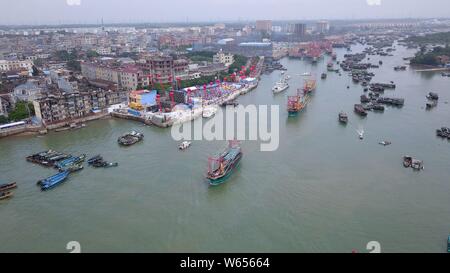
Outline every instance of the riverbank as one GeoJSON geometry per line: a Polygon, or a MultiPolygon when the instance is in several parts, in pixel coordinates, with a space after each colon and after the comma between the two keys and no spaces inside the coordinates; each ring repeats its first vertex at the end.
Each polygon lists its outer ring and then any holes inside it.
{"type": "Polygon", "coordinates": [[[56,123],[48,124],[30,125],[26,125],[10,128],[0,130],[0,138],[15,136],[37,135],[38,134],[43,135],[48,133],[48,131],[51,131],[66,127],[70,129],[71,124],[79,124],[101,119],[105,119],[110,117],[110,114],[105,111],[104,112],[93,114],[89,116],[65,121],[56,123]]]}

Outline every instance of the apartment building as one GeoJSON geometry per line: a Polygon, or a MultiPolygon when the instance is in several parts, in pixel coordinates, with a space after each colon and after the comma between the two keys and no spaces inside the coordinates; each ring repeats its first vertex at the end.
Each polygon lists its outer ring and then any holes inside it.
{"type": "Polygon", "coordinates": [[[31,74],[33,70],[32,68],[33,66],[33,61],[31,60],[22,60],[12,59],[10,60],[0,60],[0,71],[4,72],[13,71],[17,71],[25,69],[26,70],[31,74]]]}
{"type": "Polygon", "coordinates": [[[228,67],[234,63],[234,55],[229,53],[224,53],[221,49],[218,53],[213,56],[213,63],[217,64],[218,63],[224,64],[224,65],[228,67]]]}
{"type": "Polygon", "coordinates": [[[122,67],[113,67],[106,65],[98,63],[81,63],[81,67],[82,75],[88,79],[88,80],[95,81],[99,80],[109,82],[118,85],[119,89],[128,90],[126,91],[136,90],[140,86],[148,86],[150,83],[150,76],[146,73],[139,67],[134,65],[129,65],[122,67]]]}
{"type": "Polygon", "coordinates": [[[74,119],[81,118],[92,114],[93,110],[105,110],[108,106],[121,103],[127,100],[127,91],[122,91],[116,92],[108,90],[97,89],[85,92],[63,93],[50,93],[43,97],[38,99],[33,102],[35,110],[36,116],[38,118],[46,125],[73,120],[74,119]]]}

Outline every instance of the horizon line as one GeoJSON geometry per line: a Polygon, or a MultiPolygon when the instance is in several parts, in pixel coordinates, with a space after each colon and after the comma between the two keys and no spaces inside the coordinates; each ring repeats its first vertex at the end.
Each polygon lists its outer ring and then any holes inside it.
{"type": "Polygon", "coordinates": [[[239,19],[229,20],[210,20],[200,21],[202,20],[194,21],[169,21],[165,22],[161,21],[157,22],[158,21],[150,22],[152,21],[140,22],[123,22],[105,23],[103,24],[98,22],[86,23],[87,22],[79,23],[50,23],[34,24],[30,23],[26,24],[0,24],[0,28],[3,27],[9,27],[13,28],[24,27],[33,27],[66,26],[64,27],[73,26],[99,26],[104,25],[104,26],[127,25],[133,26],[134,25],[156,25],[179,24],[185,25],[202,24],[208,24],[229,23],[233,24],[252,23],[261,20],[268,20],[274,22],[306,22],[326,20],[327,21],[376,21],[397,20],[450,20],[450,17],[399,17],[373,18],[367,17],[369,18],[338,18],[330,19],[326,18],[308,19],[259,19],[243,20],[239,19]]]}

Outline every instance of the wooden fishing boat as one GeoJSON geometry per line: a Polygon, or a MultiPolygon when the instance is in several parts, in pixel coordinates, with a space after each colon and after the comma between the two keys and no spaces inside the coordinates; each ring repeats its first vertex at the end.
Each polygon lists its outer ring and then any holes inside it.
{"type": "Polygon", "coordinates": [[[4,184],[0,185],[0,192],[5,191],[11,190],[12,189],[17,188],[17,183],[15,182],[11,182],[13,183],[4,184]]]}
{"type": "Polygon", "coordinates": [[[2,200],[10,198],[14,195],[13,194],[12,192],[0,192],[0,200],[2,200]]]}

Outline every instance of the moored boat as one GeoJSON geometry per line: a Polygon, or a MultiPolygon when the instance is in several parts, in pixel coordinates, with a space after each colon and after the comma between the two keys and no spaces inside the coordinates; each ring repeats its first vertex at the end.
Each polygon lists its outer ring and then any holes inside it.
{"type": "Polygon", "coordinates": [[[130,146],[139,142],[143,140],[144,136],[143,134],[135,131],[132,131],[118,138],[118,143],[123,146],[130,146]]]}
{"type": "Polygon", "coordinates": [[[340,112],[338,116],[339,117],[339,121],[344,124],[347,124],[348,120],[348,117],[346,113],[342,112],[340,112]]]}
{"type": "Polygon", "coordinates": [[[360,115],[363,116],[367,116],[367,113],[363,106],[364,105],[359,104],[355,104],[354,107],[355,112],[360,115]]]}
{"type": "Polygon", "coordinates": [[[64,171],[55,175],[40,181],[38,181],[38,185],[40,186],[42,191],[48,190],[55,187],[60,184],[64,182],[68,177],[70,173],[70,171],[64,171]]]}
{"type": "Polygon", "coordinates": [[[77,157],[69,157],[69,158],[55,164],[55,167],[58,169],[62,169],[66,168],[70,166],[76,165],[83,162],[86,158],[86,156],[87,155],[83,154],[77,157]]]}
{"type": "Polygon", "coordinates": [[[217,157],[215,158],[211,156],[208,160],[208,171],[206,176],[209,181],[210,185],[218,185],[225,182],[227,178],[231,175],[238,165],[243,155],[241,148],[238,142],[234,141],[230,141],[228,148],[217,157]]]}
{"type": "Polygon", "coordinates": [[[0,200],[4,200],[12,197],[13,195],[13,193],[11,192],[0,192],[0,200]]]}
{"type": "Polygon", "coordinates": [[[103,157],[101,155],[97,155],[91,158],[87,161],[89,165],[91,165],[97,161],[103,160],[103,157]]]}
{"type": "Polygon", "coordinates": [[[17,188],[17,183],[15,182],[11,182],[13,183],[4,184],[0,185],[0,192],[5,191],[6,191],[17,188]]]}

